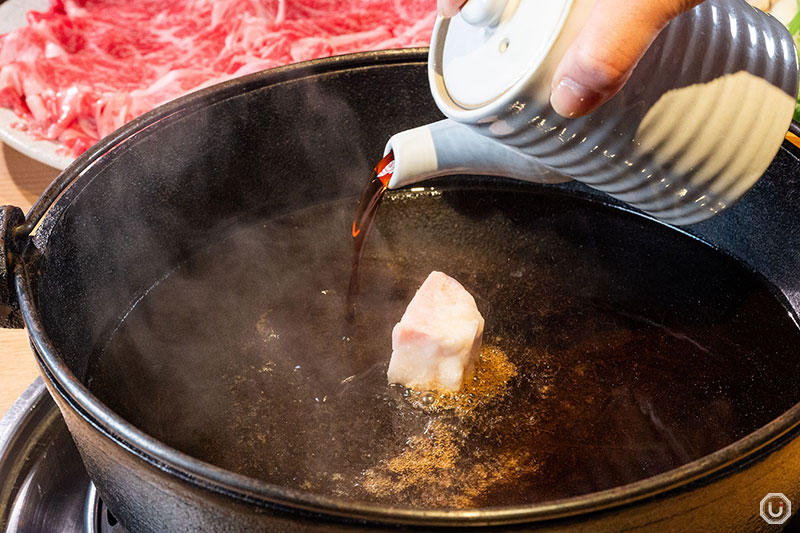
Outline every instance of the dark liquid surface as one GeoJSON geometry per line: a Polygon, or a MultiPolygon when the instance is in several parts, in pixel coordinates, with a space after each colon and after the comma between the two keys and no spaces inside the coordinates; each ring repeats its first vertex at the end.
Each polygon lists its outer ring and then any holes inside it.
{"type": "Polygon", "coordinates": [[[359,310],[351,323],[345,315],[352,261],[352,200],[318,205],[288,216],[236,229],[166,277],[140,300],[93,361],[89,388],[125,418],[165,443],[215,465],[284,486],[342,498],[423,507],[463,507],[523,504],[573,496],[640,480],[709,454],[759,428],[799,401],[800,333],[787,310],[756,277],[724,255],[678,232],[627,213],[565,196],[498,190],[440,190],[387,192],[362,258],[359,310]],[[385,374],[391,350],[390,332],[421,282],[434,268],[457,278],[474,296],[486,320],[484,342],[502,349],[518,369],[505,395],[463,418],[451,412],[429,413],[413,406],[400,386],[387,387],[385,374]]]}

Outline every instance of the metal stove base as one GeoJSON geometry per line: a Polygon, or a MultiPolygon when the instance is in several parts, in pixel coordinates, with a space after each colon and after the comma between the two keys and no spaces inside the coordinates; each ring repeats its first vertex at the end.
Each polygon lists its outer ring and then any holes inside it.
{"type": "Polygon", "coordinates": [[[124,533],[125,529],[106,508],[86,473],[77,450],[62,418],[39,377],[19,398],[0,422],[0,533],[39,533],[43,532],[64,533],[124,533]]]}

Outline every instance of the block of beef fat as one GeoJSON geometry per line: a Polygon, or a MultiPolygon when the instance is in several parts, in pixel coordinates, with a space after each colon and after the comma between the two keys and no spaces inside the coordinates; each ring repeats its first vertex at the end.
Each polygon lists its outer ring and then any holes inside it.
{"type": "Polygon", "coordinates": [[[459,282],[443,273],[434,271],[426,279],[409,304],[399,323],[394,327],[392,337],[392,354],[388,371],[388,383],[398,383],[413,389],[424,390],[458,391],[466,379],[471,378],[480,351],[484,322],[473,298],[459,282]]]}

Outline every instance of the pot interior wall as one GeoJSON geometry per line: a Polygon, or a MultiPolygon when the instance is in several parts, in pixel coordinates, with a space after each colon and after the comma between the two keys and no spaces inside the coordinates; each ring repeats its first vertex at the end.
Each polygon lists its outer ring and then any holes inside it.
{"type": "MultiPolygon", "coordinates": [[[[316,281],[337,284],[348,266],[347,238],[332,221],[344,222],[389,134],[440,118],[428,94],[424,65],[418,58],[280,80],[259,77],[190,101],[173,115],[136,134],[93,165],[59,201],[37,241],[46,245],[35,286],[44,326],[69,367],[123,417],[176,448],[232,470],[296,488],[336,495],[337,483],[322,489],[316,477],[291,481],[269,473],[301,461],[311,476],[342,474],[317,467],[299,450],[319,432],[347,435],[336,461],[355,448],[357,456],[401,453],[403,442],[382,442],[379,433],[427,423],[428,413],[408,405],[398,390],[383,398],[389,410],[352,418],[353,404],[365,412],[372,400],[365,396],[346,397],[324,416],[342,421],[332,427],[301,410],[279,411],[281,400],[318,402],[350,375],[365,375],[364,387],[373,392],[384,383],[375,349],[331,348],[337,360],[320,361],[329,340],[292,330],[292,324],[328,324],[329,312],[311,300],[327,289],[316,281]],[[322,386],[302,398],[280,388],[268,364],[256,366],[254,357],[279,335],[306,350],[302,364],[322,386]],[[275,320],[295,294],[283,287],[246,282],[281,270],[295,278],[296,295],[307,307],[275,320]],[[280,239],[299,231],[318,253],[309,254],[280,239]],[[216,382],[240,403],[220,401],[209,392],[216,382]],[[136,354],[151,354],[160,365],[142,365],[136,354]],[[270,423],[281,440],[268,443],[270,423]],[[316,371],[323,367],[337,367],[329,376],[316,371]]],[[[791,378],[800,368],[797,329],[789,311],[798,301],[800,229],[784,190],[797,190],[798,160],[784,149],[757,188],[724,214],[689,230],[757,271],[758,275],[688,236],[603,203],[606,199],[579,185],[544,187],[486,179],[477,184],[457,178],[437,181],[436,191],[398,192],[382,207],[364,287],[396,284],[373,303],[375,338],[385,337],[421,278],[432,268],[446,268],[475,292],[494,339],[519,337],[521,346],[536,337],[542,350],[533,356],[510,357],[524,376],[568,378],[573,405],[558,403],[562,420],[598,420],[602,437],[584,435],[586,440],[630,436],[626,460],[571,481],[569,494],[547,491],[527,501],[513,501],[514,486],[499,490],[497,499],[516,504],[588,492],[646,477],[707,454],[760,427],[800,400],[791,378]],[[639,417],[649,418],[661,442],[678,442],[640,453],[641,440],[625,422],[639,417]],[[651,394],[687,399],[676,411],[647,411],[651,394]],[[586,348],[572,359],[558,359],[560,336],[542,336],[545,329],[586,348]],[[632,363],[643,362],[639,375],[628,362],[630,338],[639,339],[632,363]],[[669,359],[670,343],[680,345],[686,364],[669,359]],[[600,404],[590,408],[585,394],[593,389],[600,404]],[[504,313],[515,306],[527,310],[524,317],[504,313]],[[630,458],[644,458],[631,478],[630,458]],[[609,313],[602,301],[628,313],[609,313]],[[607,364],[601,370],[590,357],[602,357],[607,364]],[[627,354],[614,366],[615,349],[627,354]],[[511,280],[502,290],[495,279],[511,280]]],[[[594,456],[568,453],[560,460],[565,472],[587,471],[594,456]]],[[[549,382],[535,380],[516,384],[540,395],[549,382]]],[[[554,457],[579,444],[549,440],[554,457]]],[[[363,321],[355,335],[368,336],[371,325],[363,321]]],[[[513,394],[503,409],[519,413],[513,394]]],[[[353,465],[353,472],[369,470],[369,461],[353,465]]],[[[431,506],[457,506],[464,500],[448,500],[431,506]]],[[[282,381],[298,379],[290,366],[282,381]]],[[[564,425],[553,419],[551,434],[564,425]]]]}

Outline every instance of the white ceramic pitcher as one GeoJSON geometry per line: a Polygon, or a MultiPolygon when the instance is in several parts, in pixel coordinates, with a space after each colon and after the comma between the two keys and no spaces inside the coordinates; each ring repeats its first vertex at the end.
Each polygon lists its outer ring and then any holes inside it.
{"type": "Polygon", "coordinates": [[[496,175],[536,182],[579,180],[671,224],[688,224],[705,220],[733,203],[757,181],[778,151],[790,123],[798,89],[798,58],[792,37],[780,22],[741,0],[708,0],[673,20],[660,34],[620,93],[586,117],[571,119],[556,114],[549,104],[550,84],[557,64],[585,22],[595,0],[471,0],[457,17],[436,19],[428,65],[430,86],[437,105],[449,119],[394,135],[385,148],[394,152],[395,167],[390,189],[438,176],[452,174],[496,175]]]}

